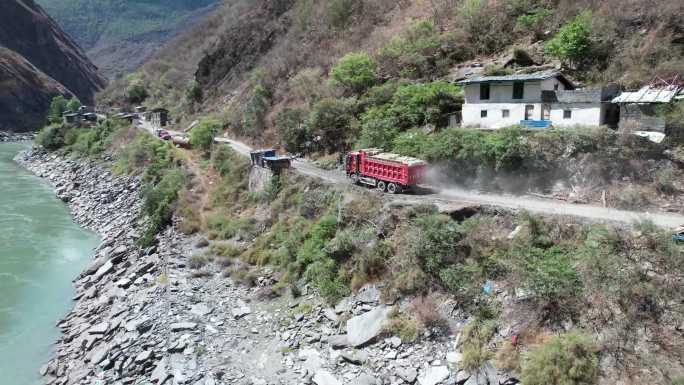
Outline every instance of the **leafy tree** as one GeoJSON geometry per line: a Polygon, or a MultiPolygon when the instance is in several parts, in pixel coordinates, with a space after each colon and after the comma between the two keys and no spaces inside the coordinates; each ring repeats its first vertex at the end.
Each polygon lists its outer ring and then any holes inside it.
{"type": "MultiPolygon", "coordinates": [[[[445,127],[448,122],[448,114],[459,110],[462,103],[462,92],[459,87],[447,82],[439,81],[421,84],[404,84],[397,87],[389,103],[369,108],[361,117],[361,143],[366,146],[390,148],[394,140],[402,131],[427,124],[432,124],[438,127],[445,127]]],[[[368,94],[374,94],[373,99],[386,100],[386,95],[379,91],[368,94]]],[[[383,90],[376,87],[371,90],[383,90]]]]}
{"type": "Polygon", "coordinates": [[[351,140],[356,137],[356,121],[355,119],[356,99],[345,99],[325,98],[314,104],[310,115],[307,120],[307,125],[315,145],[319,150],[330,151],[343,151],[351,144],[351,140]]]}
{"type": "Polygon", "coordinates": [[[136,81],[129,85],[126,91],[127,99],[129,103],[135,104],[139,104],[145,101],[149,95],[147,90],[141,81],[136,81]]]}
{"type": "Polygon", "coordinates": [[[68,106],[68,102],[66,98],[62,95],[58,95],[53,98],[50,105],[48,112],[48,120],[50,123],[57,124],[62,122],[62,114],[67,110],[68,106]]]}
{"type": "Polygon", "coordinates": [[[550,341],[532,350],[523,365],[521,381],[527,385],[585,385],[594,384],[598,375],[598,365],[597,348],[588,337],[575,332],[555,337],[550,341]]]}
{"type": "Polygon", "coordinates": [[[67,106],[67,110],[73,112],[77,112],[82,105],[79,99],[74,96],[68,101],[67,106]]]}
{"type": "Polygon", "coordinates": [[[377,83],[377,65],[373,59],[367,53],[359,52],[348,54],[341,58],[337,64],[333,68],[331,73],[333,84],[342,88],[348,91],[360,94],[377,83]]]}
{"type": "Polygon", "coordinates": [[[203,91],[201,87],[196,81],[192,81],[188,86],[186,89],[186,95],[185,95],[187,100],[193,103],[198,103],[202,101],[203,95],[203,91]]]}
{"type": "Polygon", "coordinates": [[[285,108],[277,114],[275,121],[279,136],[285,148],[288,152],[295,153],[305,152],[312,139],[306,124],[306,119],[308,114],[307,110],[300,108],[285,108]]]}
{"type": "Polygon", "coordinates": [[[546,50],[549,54],[571,64],[576,64],[580,63],[589,56],[592,46],[592,32],[591,19],[592,15],[590,10],[582,13],[569,23],[562,27],[554,37],[554,38],[547,43],[546,50]]]}
{"type": "Polygon", "coordinates": [[[221,122],[215,119],[202,119],[190,132],[190,143],[192,147],[208,151],[212,146],[214,138],[220,133],[222,126],[221,122]]]}
{"type": "Polygon", "coordinates": [[[253,87],[251,96],[244,108],[240,134],[246,135],[252,137],[257,137],[262,133],[265,126],[265,121],[271,102],[271,93],[264,79],[266,75],[264,70],[260,68],[253,71],[250,75],[250,81],[253,87]]]}

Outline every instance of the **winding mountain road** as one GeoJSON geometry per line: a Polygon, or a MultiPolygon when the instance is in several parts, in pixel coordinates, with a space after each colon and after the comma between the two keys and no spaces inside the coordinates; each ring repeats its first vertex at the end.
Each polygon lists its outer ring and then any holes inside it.
{"type": "MultiPolygon", "coordinates": [[[[607,222],[628,224],[648,220],[661,227],[669,229],[673,229],[684,224],[684,215],[672,213],[654,212],[637,212],[591,205],[565,203],[551,200],[546,200],[525,196],[502,195],[470,191],[459,188],[449,188],[440,190],[432,194],[420,195],[401,194],[397,195],[387,195],[388,198],[400,203],[433,203],[442,208],[461,208],[471,206],[491,206],[514,210],[524,210],[538,214],[576,217],[581,218],[594,222],[607,222]]],[[[342,171],[334,171],[324,170],[307,161],[295,159],[292,167],[298,172],[304,175],[317,178],[332,184],[351,184],[342,171]]],[[[215,142],[229,145],[237,152],[245,156],[249,156],[252,149],[249,145],[235,140],[223,137],[216,137],[215,142]]],[[[154,128],[147,122],[141,121],[139,126],[154,135],[154,128]]]]}

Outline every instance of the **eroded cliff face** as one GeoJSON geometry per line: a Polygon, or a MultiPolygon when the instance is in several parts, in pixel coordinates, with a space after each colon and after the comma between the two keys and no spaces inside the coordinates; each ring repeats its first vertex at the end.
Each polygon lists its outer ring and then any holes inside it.
{"type": "Polygon", "coordinates": [[[13,131],[29,131],[39,128],[44,121],[45,113],[52,97],[59,94],[66,95],[76,95],[83,103],[92,104],[95,94],[107,84],[96,68],[73,41],[33,0],[2,0],[0,6],[0,64],[0,130],[13,131]]]}

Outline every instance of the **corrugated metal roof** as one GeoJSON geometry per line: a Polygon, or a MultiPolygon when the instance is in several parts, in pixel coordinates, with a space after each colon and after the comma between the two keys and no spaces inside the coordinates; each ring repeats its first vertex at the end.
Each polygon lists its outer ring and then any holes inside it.
{"type": "Polygon", "coordinates": [[[624,92],[612,100],[613,103],[669,103],[683,90],[679,87],[675,86],[670,86],[662,88],[657,88],[649,86],[646,86],[635,92],[624,92]]]}
{"type": "Polygon", "coordinates": [[[558,76],[563,77],[564,80],[568,81],[558,70],[546,70],[532,73],[522,73],[509,75],[495,76],[477,76],[457,82],[459,84],[470,84],[488,82],[498,82],[521,81],[538,81],[553,78],[558,76]]]}

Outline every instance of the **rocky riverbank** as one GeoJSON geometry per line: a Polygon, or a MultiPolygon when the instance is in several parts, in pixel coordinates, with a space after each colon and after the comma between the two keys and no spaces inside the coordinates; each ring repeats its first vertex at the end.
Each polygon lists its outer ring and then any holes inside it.
{"type": "Polygon", "coordinates": [[[0,143],[4,142],[8,142],[29,141],[34,140],[36,135],[33,133],[13,133],[0,131],[0,143]]]}
{"type": "MultiPolygon", "coordinates": [[[[333,307],[324,306],[315,294],[302,287],[303,296],[277,295],[275,275],[267,271],[255,279],[253,288],[237,285],[221,274],[219,265],[192,266],[191,256],[206,252],[208,242],[200,237],[187,237],[170,228],[158,237],[158,246],[142,250],[135,245],[142,228],[139,178],[115,177],[102,165],[38,151],[29,151],[17,157],[17,161],[55,186],[57,196],[69,205],[78,223],[99,233],[103,238],[92,263],[74,282],[74,309],[57,324],[64,334],[56,344],[55,357],[40,369],[47,384],[313,384],[324,385],[347,384],[460,384],[477,385],[513,383],[508,376],[501,376],[490,363],[473,376],[458,368],[461,358],[456,345],[459,337],[453,333],[428,330],[419,343],[411,344],[384,334],[388,318],[395,309],[405,308],[406,304],[382,302],[378,287],[371,285],[333,307]]],[[[454,307],[446,300],[440,308],[454,307]]]]}

